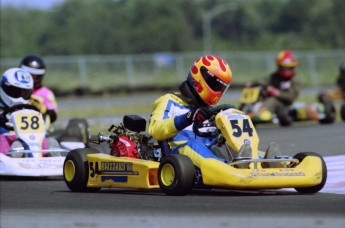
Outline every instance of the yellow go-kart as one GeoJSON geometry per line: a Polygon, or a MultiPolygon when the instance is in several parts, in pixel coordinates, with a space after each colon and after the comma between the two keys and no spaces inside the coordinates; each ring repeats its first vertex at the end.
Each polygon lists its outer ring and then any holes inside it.
{"type": "Polygon", "coordinates": [[[277,110],[273,113],[267,109],[263,103],[267,96],[266,92],[265,87],[259,85],[257,86],[249,87],[245,87],[242,91],[240,101],[240,105],[239,109],[251,117],[254,124],[267,123],[278,123],[282,126],[290,126],[293,122],[310,121],[316,121],[322,124],[330,124],[334,122],[336,117],[336,112],[335,107],[333,103],[330,99],[320,99],[323,98],[319,96],[319,102],[309,104],[301,102],[294,102],[291,106],[277,110]]]}
{"type": "Polygon", "coordinates": [[[290,157],[281,155],[277,143],[271,143],[266,151],[259,151],[258,147],[259,143],[258,135],[250,118],[242,112],[233,108],[219,112],[207,123],[195,127],[195,131],[200,135],[219,134],[219,147],[212,148],[216,155],[225,159],[227,163],[212,158],[202,159],[199,168],[195,166],[190,158],[184,155],[176,154],[164,155],[164,149],[147,135],[140,133],[145,130],[145,120],[137,116],[125,116],[123,125],[109,128],[110,135],[99,134],[92,141],[99,143],[104,142],[109,144],[110,150],[109,155],[93,148],[84,148],[71,151],[66,157],[64,165],[64,179],[69,189],[73,191],[96,191],[102,188],[160,189],[168,195],[185,195],[197,188],[248,189],[268,189],[293,188],[302,193],[316,193],[322,189],[327,179],[327,171],[325,162],[321,156],[316,153],[310,152],[297,153],[294,157],[290,157]]]}

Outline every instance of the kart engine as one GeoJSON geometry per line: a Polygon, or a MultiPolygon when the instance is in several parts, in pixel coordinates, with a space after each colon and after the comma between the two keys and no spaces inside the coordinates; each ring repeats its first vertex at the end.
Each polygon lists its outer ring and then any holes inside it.
{"type": "Polygon", "coordinates": [[[111,125],[111,126],[108,130],[110,133],[110,135],[104,135],[100,133],[94,139],[94,136],[91,136],[91,140],[95,143],[107,142],[110,147],[110,154],[117,157],[124,157],[137,158],[146,160],[150,160],[159,161],[161,157],[161,150],[159,146],[151,141],[153,137],[147,136],[141,133],[135,132],[130,131],[121,124],[120,126],[111,125]]]}

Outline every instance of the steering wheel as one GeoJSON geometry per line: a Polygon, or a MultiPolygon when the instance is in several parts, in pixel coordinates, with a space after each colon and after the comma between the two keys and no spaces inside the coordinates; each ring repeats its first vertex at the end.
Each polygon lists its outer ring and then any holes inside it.
{"type": "MultiPolygon", "coordinates": [[[[6,116],[10,113],[12,113],[19,110],[26,109],[34,110],[39,112],[38,108],[37,107],[30,104],[17,104],[19,105],[15,105],[11,107],[10,107],[7,109],[2,113],[1,112],[0,116],[1,114],[6,123],[7,118],[6,116]]],[[[13,130],[13,127],[7,125],[5,123],[3,127],[8,130],[13,130]]]]}
{"type": "Polygon", "coordinates": [[[215,122],[214,121],[210,121],[212,122],[202,123],[194,122],[193,125],[193,131],[197,136],[204,137],[211,137],[219,134],[219,130],[217,129],[212,130],[214,131],[202,131],[203,127],[205,129],[216,128],[215,122]]]}
{"type": "Polygon", "coordinates": [[[236,107],[230,104],[222,104],[212,107],[209,108],[209,109],[213,114],[213,116],[208,120],[210,121],[206,123],[204,122],[202,123],[194,122],[193,127],[193,131],[197,136],[204,137],[210,137],[219,134],[219,130],[218,129],[216,130],[205,132],[201,131],[204,127],[205,129],[210,128],[216,128],[215,119],[215,115],[224,110],[231,108],[235,108],[236,107]]]}
{"type": "Polygon", "coordinates": [[[230,104],[222,104],[220,105],[219,105],[212,107],[209,108],[210,111],[213,112],[214,115],[218,114],[219,112],[230,108],[235,108],[235,106],[230,104]]]}

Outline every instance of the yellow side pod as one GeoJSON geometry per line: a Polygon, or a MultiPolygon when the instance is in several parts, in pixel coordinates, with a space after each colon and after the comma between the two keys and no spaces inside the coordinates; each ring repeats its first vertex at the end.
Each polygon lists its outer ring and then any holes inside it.
{"type": "Polygon", "coordinates": [[[227,188],[240,189],[252,189],[269,188],[273,189],[282,188],[309,187],[320,184],[322,180],[322,162],[320,158],[313,156],[305,158],[302,162],[292,168],[245,169],[241,169],[233,167],[231,165],[223,163],[214,159],[204,159],[201,163],[201,171],[203,179],[203,183],[207,185],[227,188]]]}
{"type": "Polygon", "coordinates": [[[108,155],[102,154],[87,154],[89,166],[89,176],[88,180],[87,187],[116,188],[141,188],[146,189],[155,188],[159,188],[157,176],[159,162],[131,158],[125,157],[116,157],[108,155]]]}

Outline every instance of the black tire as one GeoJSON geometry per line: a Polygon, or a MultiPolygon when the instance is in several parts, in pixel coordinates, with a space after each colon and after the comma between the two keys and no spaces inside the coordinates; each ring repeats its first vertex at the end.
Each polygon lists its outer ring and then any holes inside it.
{"type": "Polygon", "coordinates": [[[158,172],[158,180],[160,187],[165,194],[169,195],[173,195],[177,196],[186,195],[191,192],[194,185],[195,168],[193,163],[190,158],[184,155],[175,154],[173,155],[168,155],[161,161],[158,172]]]}
{"type": "Polygon", "coordinates": [[[89,127],[88,123],[86,119],[78,118],[73,119],[69,120],[68,125],[67,125],[65,134],[63,137],[62,141],[78,141],[82,142],[86,145],[88,143],[89,135],[88,129],[89,127]]]}
{"type": "Polygon", "coordinates": [[[277,114],[276,112],[277,116],[277,117],[279,120],[279,124],[284,127],[286,127],[291,126],[292,122],[293,121],[291,115],[290,117],[288,108],[280,108],[279,110],[278,108],[277,114]]]}
{"type": "Polygon", "coordinates": [[[334,104],[330,101],[326,101],[324,102],[325,112],[325,118],[319,120],[319,123],[324,124],[330,124],[334,122],[336,118],[336,112],[334,104]]]}
{"type": "Polygon", "coordinates": [[[87,159],[87,154],[94,154],[99,152],[92,148],[82,148],[73,150],[68,153],[64,162],[63,170],[63,174],[65,182],[69,189],[74,192],[94,192],[99,190],[101,188],[91,188],[87,187],[87,185],[89,174],[89,165],[87,159]]]}
{"type": "Polygon", "coordinates": [[[302,193],[311,194],[319,192],[324,186],[326,182],[327,178],[327,169],[326,164],[322,156],[314,152],[303,152],[295,155],[294,158],[298,159],[300,162],[304,160],[303,159],[309,156],[313,156],[318,157],[321,159],[322,163],[322,179],[321,183],[315,186],[310,187],[306,187],[296,188],[295,189],[297,192],[302,193]]]}
{"type": "Polygon", "coordinates": [[[341,115],[342,120],[345,121],[345,102],[344,102],[341,107],[340,113],[341,115]]]}

